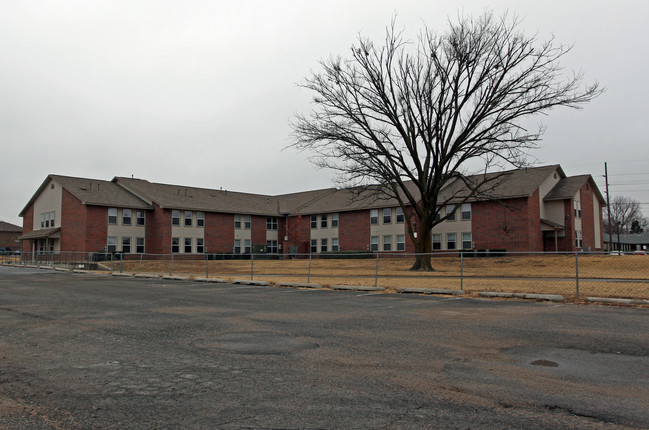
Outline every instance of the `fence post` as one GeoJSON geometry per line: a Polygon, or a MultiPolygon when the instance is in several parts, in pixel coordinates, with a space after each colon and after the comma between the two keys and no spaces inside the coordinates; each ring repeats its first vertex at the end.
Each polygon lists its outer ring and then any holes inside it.
{"type": "Polygon", "coordinates": [[[307,277],[307,283],[310,283],[310,278],[311,266],[312,254],[309,254],[308,274],[307,277]]]}
{"type": "Polygon", "coordinates": [[[375,282],[374,287],[377,287],[378,285],[378,279],[379,261],[379,254],[377,251],[376,255],[376,259],[375,278],[375,282]]]}
{"type": "Polygon", "coordinates": [[[254,270],[254,253],[251,253],[251,272],[250,279],[253,280],[254,270]]]}
{"type": "Polygon", "coordinates": [[[463,291],[463,254],[464,254],[461,250],[460,253],[460,261],[461,265],[460,282],[460,290],[463,291]]]}
{"type": "Polygon", "coordinates": [[[173,270],[173,263],[174,259],[174,255],[172,252],[171,256],[170,267],[170,276],[172,276],[173,270]]]}
{"type": "Polygon", "coordinates": [[[575,252],[576,272],[576,296],[578,297],[580,296],[579,285],[579,269],[578,256],[578,252],[575,252]]]}

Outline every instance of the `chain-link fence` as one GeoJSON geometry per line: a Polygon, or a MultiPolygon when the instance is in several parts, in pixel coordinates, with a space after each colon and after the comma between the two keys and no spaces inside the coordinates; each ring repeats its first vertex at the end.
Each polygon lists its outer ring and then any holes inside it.
{"type": "Polygon", "coordinates": [[[240,279],[261,280],[277,283],[284,282],[320,284],[325,287],[335,285],[352,285],[381,287],[388,291],[395,291],[400,288],[423,288],[461,290],[468,294],[486,291],[524,293],[558,294],[568,297],[616,297],[649,299],[649,255],[608,255],[596,253],[516,253],[476,251],[475,252],[419,254],[387,253],[341,253],[281,255],[277,254],[137,254],[64,252],[0,256],[0,262],[6,264],[29,265],[153,276],[174,275],[198,278],[221,278],[227,281],[240,279]],[[429,259],[434,271],[416,271],[410,270],[417,259],[429,259]]]}

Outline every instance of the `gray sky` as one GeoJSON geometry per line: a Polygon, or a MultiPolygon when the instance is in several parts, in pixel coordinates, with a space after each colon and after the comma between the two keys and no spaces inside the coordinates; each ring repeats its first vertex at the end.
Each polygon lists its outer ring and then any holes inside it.
{"type": "Polygon", "coordinates": [[[544,40],[553,33],[558,41],[575,46],[563,62],[568,70],[584,70],[586,83],[596,80],[608,88],[606,93],[581,110],[556,110],[538,120],[548,126],[541,149],[534,153],[543,164],[560,163],[568,175],[591,173],[603,188],[604,161],[608,161],[612,195],[625,194],[642,201],[645,216],[649,215],[649,143],[645,129],[649,116],[649,25],[649,1],[591,1],[390,1],[194,1],[138,0],[56,1],[0,0],[0,143],[1,147],[0,220],[22,225],[18,214],[48,173],[104,179],[134,175],[151,181],[256,193],[278,194],[333,186],[331,171],[318,170],[307,161],[307,155],[283,149],[289,142],[289,120],[295,113],[308,111],[310,94],[295,85],[329,55],[345,55],[360,33],[380,43],[392,15],[397,12],[399,25],[413,41],[423,24],[443,32],[449,16],[481,13],[489,6],[497,16],[508,10],[524,20],[520,28],[544,40]]]}

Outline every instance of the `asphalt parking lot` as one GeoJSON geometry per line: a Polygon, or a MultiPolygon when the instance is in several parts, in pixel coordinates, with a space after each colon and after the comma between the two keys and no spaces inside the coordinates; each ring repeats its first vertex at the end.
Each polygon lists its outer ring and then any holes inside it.
{"type": "Polygon", "coordinates": [[[54,272],[35,269],[0,267],[0,429],[172,428],[647,428],[649,424],[649,309],[409,295],[375,294],[130,278],[54,272]]]}

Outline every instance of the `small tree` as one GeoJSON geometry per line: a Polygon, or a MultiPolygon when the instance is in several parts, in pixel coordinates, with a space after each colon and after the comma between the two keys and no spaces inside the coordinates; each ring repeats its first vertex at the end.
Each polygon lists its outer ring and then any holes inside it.
{"type": "MultiPolygon", "coordinates": [[[[571,48],[561,45],[555,46],[553,38],[541,44],[517,31],[518,21],[504,16],[498,20],[488,12],[476,19],[464,18],[450,25],[447,33],[438,35],[425,27],[414,45],[406,41],[393,22],[386,32],[385,44],[379,48],[363,37],[351,50],[351,58],[333,58],[319,63],[323,71],[313,73],[300,85],[314,92],[314,110],[308,115],[297,115],[293,123],[295,140],[292,146],[315,154],[312,160],[318,165],[338,171],[340,183],[353,186],[380,185],[368,188],[379,198],[394,198],[403,209],[410,208],[414,216],[407,220],[407,230],[419,254],[428,254],[432,251],[431,230],[448,216],[438,217],[439,208],[450,202],[460,204],[492,189],[503,179],[498,175],[473,176],[470,180],[468,174],[506,166],[522,167],[527,165],[528,150],[536,147],[544,127],[529,132],[520,122],[534,114],[545,113],[557,106],[577,108],[601,93],[597,83],[581,88],[582,74],[564,77],[559,61],[571,48]],[[442,189],[453,180],[460,180],[464,186],[440,199],[442,189]],[[480,162],[473,172],[466,165],[476,160],[480,162]]],[[[421,255],[411,269],[432,270],[430,256],[421,255]]]]}
{"type": "MultiPolygon", "coordinates": [[[[630,197],[618,195],[614,197],[610,203],[610,209],[611,231],[617,234],[638,233],[642,233],[645,226],[646,222],[640,209],[640,202],[630,197]]],[[[604,208],[605,231],[609,231],[608,220],[608,207],[604,208]]]]}

